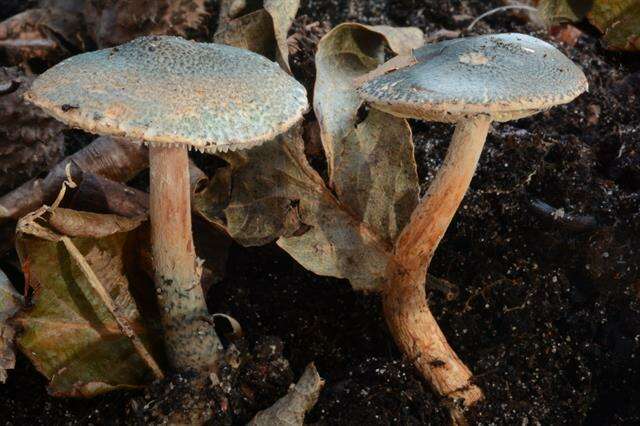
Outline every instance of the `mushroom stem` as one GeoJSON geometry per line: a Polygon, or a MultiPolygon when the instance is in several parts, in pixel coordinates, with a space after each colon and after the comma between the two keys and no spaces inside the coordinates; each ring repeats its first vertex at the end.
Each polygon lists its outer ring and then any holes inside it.
{"type": "Polygon", "coordinates": [[[152,145],[149,150],[150,166],[150,199],[151,238],[156,288],[163,326],[168,357],[173,367],[179,370],[216,371],[217,360],[221,345],[213,327],[205,320],[209,315],[197,271],[196,258],[192,236],[190,197],[190,182],[188,152],[186,147],[165,147],[152,145]]]}
{"type": "Polygon", "coordinates": [[[484,397],[481,389],[472,383],[472,373],[451,348],[428,306],[425,289],[425,273],[408,275],[404,269],[400,268],[392,272],[382,295],[383,309],[386,321],[396,343],[438,394],[456,400],[462,400],[463,406],[471,406],[484,397]]]}
{"type": "Polygon", "coordinates": [[[456,399],[462,399],[465,406],[471,406],[483,398],[482,391],[471,382],[472,374],[451,348],[428,307],[424,285],[428,267],[434,252],[451,221],[473,177],[491,121],[487,116],[480,115],[458,123],[446,157],[426,195],[414,212],[408,225],[404,228],[395,245],[395,261],[391,264],[388,274],[389,279],[382,294],[384,314],[395,341],[439,394],[456,399]]]}
{"type": "Polygon", "coordinates": [[[469,186],[476,169],[486,138],[491,121],[490,117],[483,115],[478,115],[471,118],[460,121],[457,125],[446,156],[426,194],[412,214],[409,222],[402,231],[397,240],[394,249],[396,257],[404,267],[410,271],[417,270],[428,265],[439,243],[447,229],[469,186]]]}

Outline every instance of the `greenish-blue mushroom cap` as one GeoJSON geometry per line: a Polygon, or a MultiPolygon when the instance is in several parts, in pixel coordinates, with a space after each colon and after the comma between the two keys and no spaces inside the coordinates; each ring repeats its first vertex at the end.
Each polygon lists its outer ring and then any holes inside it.
{"type": "Polygon", "coordinates": [[[583,71],[555,47],[537,38],[522,34],[510,33],[455,39],[427,45],[413,51],[413,65],[366,81],[358,90],[363,99],[376,108],[398,116],[436,121],[453,122],[470,115],[487,114],[495,121],[506,121],[530,115],[557,105],[570,102],[589,87],[583,71]]]}
{"type": "Polygon", "coordinates": [[[255,53],[230,46],[195,42],[168,36],[148,36],[136,39],[121,46],[77,55],[58,64],[39,76],[25,97],[64,123],[91,132],[158,144],[184,145],[211,152],[248,148],[275,137],[300,120],[308,108],[305,88],[273,62],[255,53]]]}

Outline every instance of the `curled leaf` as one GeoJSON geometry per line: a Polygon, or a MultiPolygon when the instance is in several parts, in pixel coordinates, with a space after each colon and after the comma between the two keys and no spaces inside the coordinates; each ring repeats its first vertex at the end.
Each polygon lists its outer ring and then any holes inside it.
{"type": "Polygon", "coordinates": [[[300,0],[264,0],[262,9],[256,3],[240,0],[221,1],[221,10],[218,29],[214,37],[216,42],[230,45],[250,50],[272,59],[276,59],[283,69],[290,73],[289,60],[289,51],[287,41],[287,36],[300,4],[300,0]]]}
{"type": "Polygon", "coordinates": [[[153,285],[137,267],[137,248],[140,244],[139,219],[126,219],[108,215],[75,212],[63,209],[55,209],[56,218],[52,223],[45,208],[24,218],[18,224],[17,249],[29,286],[34,289],[33,306],[19,313],[14,321],[22,328],[16,343],[38,370],[50,380],[49,390],[52,394],[62,396],[91,396],[117,388],[140,386],[152,380],[157,371],[149,361],[161,359],[159,335],[156,323],[151,321],[156,308],[149,294],[153,295],[153,285]],[[79,237],[69,237],[61,231],[73,230],[79,237]],[[145,359],[145,353],[154,355],[145,359]],[[104,300],[111,300],[112,306],[104,300]]]}
{"type": "Polygon", "coordinates": [[[243,245],[261,245],[277,239],[279,245],[306,268],[318,274],[349,279],[354,288],[362,290],[376,290],[383,282],[385,269],[389,259],[390,246],[364,223],[328,189],[319,175],[307,162],[299,129],[295,129],[276,140],[240,153],[225,157],[230,163],[229,168],[218,171],[227,177],[223,179],[214,178],[208,189],[197,196],[193,206],[199,214],[211,221],[221,222],[226,228],[230,236],[243,245]]]}
{"type": "Polygon", "coordinates": [[[4,273],[0,270],[0,383],[4,383],[7,378],[7,370],[15,368],[15,351],[14,340],[15,330],[13,325],[9,320],[23,307],[23,298],[13,287],[4,273]]]}
{"type": "Polygon", "coordinates": [[[264,8],[269,14],[273,22],[273,30],[277,46],[276,55],[276,59],[283,69],[290,73],[291,71],[289,64],[289,50],[287,40],[288,32],[294,20],[300,5],[300,0],[264,0],[264,8]]]}
{"type": "Polygon", "coordinates": [[[58,193],[62,183],[69,173],[74,180],[81,180],[82,171],[94,173],[115,181],[128,181],[148,166],[148,150],[141,144],[135,144],[125,140],[103,136],[98,138],[82,149],[76,152],[54,166],[43,179],[37,178],[26,183],[0,198],[0,222],[10,219],[17,219],[45,203],[49,203],[53,201],[58,193]]]}
{"type": "Polygon", "coordinates": [[[269,58],[273,58],[275,53],[275,38],[271,19],[268,13],[264,9],[260,9],[230,21],[222,28],[217,31],[214,37],[215,42],[253,51],[269,58]]]}
{"type": "Polygon", "coordinates": [[[336,157],[333,176],[336,194],[341,203],[351,209],[357,218],[388,243],[391,244],[407,222],[418,202],[419,194],[419,185],[413,147],[411,130],[407,121],[376,110],[371,110],[366,119],[345,137],[344,142],[336,146],[336,157]]]}
{"type": "MultiPolygon", "coordinates": [[[[336,28],[322,40],[333,48],[319,49],[318,56],[327,55],[325,66],[330,68],[335,81],[325,74],[326,83],[323,88],[316,87],[316,95],[320,94],[338,109],[327,109],[325,119],[334,124],[339,123],[339,133],[326,132],[336,141],[329,144],[323,142],[332,166],[333,193],[307,161],[299,128],[251,150],[224,155],[230,166],[220,170],[207,190],[196,197],[195,208],[204,217],[225,227],[232,238],[244,245],[262,245],[277,239],[277,244],[308,270],[318,274],[348,279],[355,289],[375,291],[385,282],[387,266],[392,259],[392,242],[406,223],[418,201],[419,186],[410,129],[406,120],[373,110],[356,129],[355,117],[360,101],[344,100],[349,96],[357,97],[352,85],[353,78],[375,68],[384,58],[385,36],[376,30],[387,32],[394,41],[390,44],[406,53],[421,42],[422,34],[419,30],[370,27],[354,24],[346,24],[336,28]],[[347,84],[349,93],[337,89],[329,84],[347,84]],[[334,105],[335,98],[345,101],[334,105]]],[[[320,101],[320,112],[328,106],[320,101]]]]}
{"type": "Polygon", "coordinates": [[[337,146],[355,125],[358,108],[363,104],[355,90],[355,79],[373,70],[385,61],[385,49],[389,48],[395,53],[402,55],[409,55],[411,50],[423,45],[423,33],[417,27],[397,28],[386,26],[369,26],[353,23],[346,23],[337,26],[321,39],[316,56],[317,75],[314,91],[314,110],[320,124],[322,141],[327,159],[331,185],[333,184],[333,172],[335,164],[337,146]]]}

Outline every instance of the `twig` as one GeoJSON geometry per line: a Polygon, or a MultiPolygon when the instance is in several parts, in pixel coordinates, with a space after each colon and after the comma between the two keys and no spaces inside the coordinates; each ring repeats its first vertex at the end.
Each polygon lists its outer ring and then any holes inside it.
{"type": "Polygon", "coordinates": [[[534,12],[539,12],[535,7],[524,5],[511,5],[509,6],[504,6],[493,9],[486,12],[475,18],[467,28],[467,32],[468,31],[472,30],[475,25],[481,20],[490,15],[500,12],[513,9],[517,9],[526,10],[534,12]]]}
{"type": "Polygon", "coordinates": [[[568,229],[579,231],[592,230],[598,227],[598,221],[593,215],[578,215],[565,212],[563,208],[555,208],[547,203],[539,199],[535,199],[530,202],[532,210],[536,213],[545,218],[553,221],[568,229]]]}

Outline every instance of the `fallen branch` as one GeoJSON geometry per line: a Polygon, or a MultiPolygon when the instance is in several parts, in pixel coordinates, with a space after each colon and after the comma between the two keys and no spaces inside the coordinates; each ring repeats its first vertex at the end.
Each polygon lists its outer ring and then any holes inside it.
{"type": "Polygon", "coordinates": [[[106,137],[100,137],[87,146],[68,157],[53,168],[45,178],[31,180],[0,198],[0,223],[10,220],[16,220],[44,204],[51,203],[57,195],[63,182],[67,179],[66,167],[70,164],[69,172],[71,179],[79,181],[83,172],[90,172],[118,182],[126,182],[148,166],[148,158],[147,149],[141,145],[134,144],[114,138],[106,137]]]}

